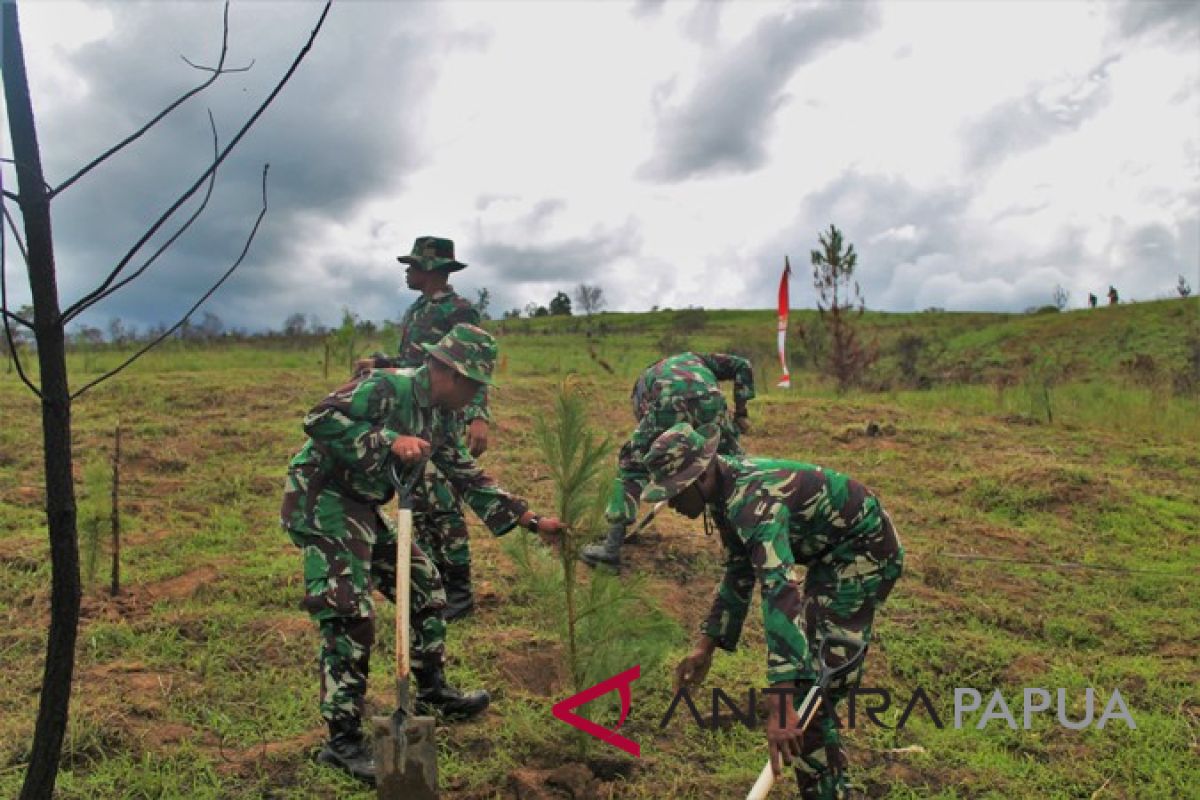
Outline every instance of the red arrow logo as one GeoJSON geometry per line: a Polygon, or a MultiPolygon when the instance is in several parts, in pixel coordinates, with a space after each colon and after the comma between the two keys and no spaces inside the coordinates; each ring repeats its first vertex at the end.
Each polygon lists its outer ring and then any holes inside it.
{"type": "Polygon", "coordinates": [[[635,756],[640,758],[640,745],[616,733],[626,719],[631,706],[631,695],[630,684],[640,677],[640,664],[609,678],[587,689],[557,703],[552,708],[552,713],[558,719],[592,736],[635,756]],[[608,693],[615,688],[619,691],[622,709],[620,717],[614,729],[610,730],[574,713],[574,709],[608,693]]]}

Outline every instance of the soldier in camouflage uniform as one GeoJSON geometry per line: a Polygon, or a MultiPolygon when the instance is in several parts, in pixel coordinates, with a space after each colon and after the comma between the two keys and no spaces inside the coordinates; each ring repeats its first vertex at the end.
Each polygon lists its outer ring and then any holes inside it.
{"type": "MultiPolygon", "coordinates": [[[[398,257],[399,262],[407,265],[406,282],[409,288],[421,292],[420,297],[406,310],[399,327],[399,340],[395,357],[376,356],[363,366],[412,368],[422,365],[425,353],[421,346],[436,343],[458,323],[480,324],[480,313],[470,301],[457,294],[447,281],[450,273],[463,269],[468,265],[455,259],[453,240],[424,235],[415,240],[411,254],[398,257]]],[[[437,566],[445,586],[447,601],[444,617],[448,622],[469,614],[474,605],[468,530],[460,499],[449,483],[437,470],[430,467],[414,491],[414,524],[418,541],[437,566]]],[[[467,448],[473,457],[479,457],[487,449],[489,421],[486,386],[482,388],[463,411],[467,448]]]]}
{"type": "MultiPolygon", "coordinates": [[[[839,738],[835,706],[861,678],[861,670],[833,686],[814,720],[804,732],[798,731],[795,706],[817,679],[819,666],[813,661],[825,637],[838,636],[869,643],[875,613],[902,572],[903,552],[892,522],[868,487],[842,474],[796,461],[719,456],[719,432],[711,427],[697,431],[685,423],[674,426],[657,439],[644,460],[652,482],[643,493],[646,501],[668,500],[672,508],[690,518],[711,513],[727,555],[725,573],[694,649],[676,668],[677,684],[694,686],[704,679],[716,648],[735,650],[756,582],[760,583],[768,657],[767,678],[774,686],[798,689],[788,703],[781,694],[772,695],[767,725],[770,756],[778,775],[781,761],[794,764],[802,798],[847,798],[846,755],[839,738]],[[804,565],[805,579],[800,583],[794,567],[804,565]]],[[[831,645],[828,655],[831,668],[845,662],[849,654],[831,645]]]]}
{"type": "MultiPolygon", "coordinates": [[[[463,445],[459,410],[490,382],[497,346],[490,334],[472,325],[458,325],[436,345],[425,345],[426,364],[414,369],[380,369],[363,373],[329,395],[309,412],[303,424],[309,439],[290,463],[280,519],[294,544],[302,549],[305,595],[302,605],[320,629],[320,709],[331,733],[318,758],[367,781],[374,780],[374,763],[361,731],[369,659],[374,637],[373,587],[395,602],[396,533],[381,514],[381,508],[395,493],[389,472],[398,461],[408,480],[429,461],[450,481],[494,534],[501,535],[518,524],[547,536],[562,529],[557,519],[538,517],[522,500],[506,492],[479,468],[463,445]]],[[[444,673],[444,592],[436,567],[414,541],[412,551],[411,596],[411,664],[418,688],[417,706],[451,718],[468,718],[483,712],[491,699],[485,691],[464,694],[446,684],[444,673]]]]}
{"type": "Polygon", "coordinates": [[[602,564],[618,568],[627,526],[634,522],[647,475],[642,460],[656,437],[676,423],[687,422],[696,427],[707,424],[716,425],[721,433],[720,452],[725,455],[742,455],[738,434],[749,429],[747,404],[755,395],[752,364],[746,359],[735,355],[717,353],[703,354],[687,352],[662,359],[645,369],[635,383],[631,392],[631,406],[637,427],[619,452],[618,471],[606,511],[609,526],[604,543],[583,547],[580,558],[592,567],[602,564]],[[735,407],[733,418],[729,417],[726,400],[719,387],[720,380],[733,380],[735,407]]]}

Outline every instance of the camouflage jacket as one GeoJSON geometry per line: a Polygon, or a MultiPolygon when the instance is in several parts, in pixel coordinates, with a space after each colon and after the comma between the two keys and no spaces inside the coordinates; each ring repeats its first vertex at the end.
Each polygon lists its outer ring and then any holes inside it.
{"type": "Polygon", "coordinates": [[[702,354],[685,352],[662,359],[645,369],[635,383],[631,395],[632,412],[639,422],[644,419],[651,408],[714,394],[721,395],[718,381],[731,379],[734,383],[735,417],[746,414],[746,403],[755,396],[752,364],[746,359],[735,355],[718,353],[702,354]]]}
{"type": "Polygon", "coordinates": [[[794,571],[795,565],[851,565],[864,554],[871,557],[883,530],[882,510],[876,496],[864,485],[840,473],[797,461],[717,456],[728,469],[731,482],[717,501],[709,505],[726,551],[725,574],[701,630],[725,650],[735,650],[750,603],[754,582],[760,583],[768,656],[768,681],[813,680],[804,628],[803,601],[794,571]]]}
{"type": "Polygon", "coordinates": [[[639,461],[659,435],[677,421],[688,421],[695,425],[710,421],[721,430],[720,453],[728,455],[742,455],[743,451],[738,441],[738,431],[727,415],[726,401],[717,381],[733,379],[734,383],[735,416],[745,416],[747,402],[755,396],[752,364],[742,357],[726,354],[699,354],[686,352],[660,360],[644,370],[634,385],[631,395],[632,409],[638,424],[626,446],[622,448],[621,469],[624,478],[639,479],[645,474],[639,461]]]}
{"type": "MultiPolygon", "coordinates": [[[[377,506],[388,501],[394,493],[390,476],[391,444],[401,435],[417,436],[432,443],[431,463],[444,475],[489,528],[499,536],[514,527],[528,504],[505,491],[478,466],[462,444],[461,423],[456,414],[432,407],[427,366],[414,369],[375,369],[335,390],[307,414],[303,428],[310,438],[289,464],[289,479],[281,517],[285,528],[316,534],[334,526],[313,518],[321,492],[330,487],[345,498],[344,513],[350,517],[357,513],[375,515],[377,506]]],[[[405,469],[405,478],[411,477],[412,466],[405,469]]]]}
{"type": "MultiPolygon", "coordinates": [[[[436,343],[458,323],[480,324],[480,315],[476,307],[457,293],[448,285],[430,298],[422,293],[405,312],[399,326],[400,336],[395,356],[375,359],[375,368],[390,367],[410,368],[423,366],[426,354],[420,345],[436,343]]],[[[487,387],[481,387],[480,391],[462,413],[467,422],[480,418],[490,420],[487,403],[487,387]]]]}

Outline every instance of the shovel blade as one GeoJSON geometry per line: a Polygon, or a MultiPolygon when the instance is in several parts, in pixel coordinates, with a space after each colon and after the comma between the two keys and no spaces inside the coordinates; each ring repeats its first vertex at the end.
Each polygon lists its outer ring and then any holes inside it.
{"type": "Polygon", "coordinates": [[[378,800],[434,800],[438,799],[437,752],[435,738],[435,721],[433,717],[409,716],[401,729],[390,716],[372,718],[377,794],[378,800]]]}

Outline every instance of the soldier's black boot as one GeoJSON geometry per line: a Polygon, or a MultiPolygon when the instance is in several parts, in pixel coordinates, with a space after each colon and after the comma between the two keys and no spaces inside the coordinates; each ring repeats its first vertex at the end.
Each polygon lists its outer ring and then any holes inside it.
{"type": "Polygon", "coordinates": [[[474,610],[474,599],[471,578],[471,568],[469,564],[464,566],[448,565],[440,569],[447,598],[447,603],[443,617],[446,622],[451,622],[466,616],[474,610]]]}
{"type": "Polygon", "coordinates": [[[330,737],[323,745],[317,757],[318,762],[341,769],[353,777],[373,786],[376,779],[376,769],[371,747],[365,740],[358,720],[329,722],[330,737]]]}
{"type": "Polygon", "coordinates": [[[625,526],[620,523],[614,523],[609,527],[604,542],[600,544],[587,545],[580,551],[580,557],[588,566],[595,567],[601,564],[618,569],[621,563],[620,553],[625,537],[625,526]]]}
{"type": "Polygon", "coordinates": [[[447,720],[466,720],[477,716],[487,708],[490,702],[490,694],[484,690],[465,693],[448,685],[445,679],[444,668],[440,665],[433,667],[424,667],[413,670],[419,687],[416,699],[416,706],[418,713],[427,714],[435,713],[447,720]]]}

